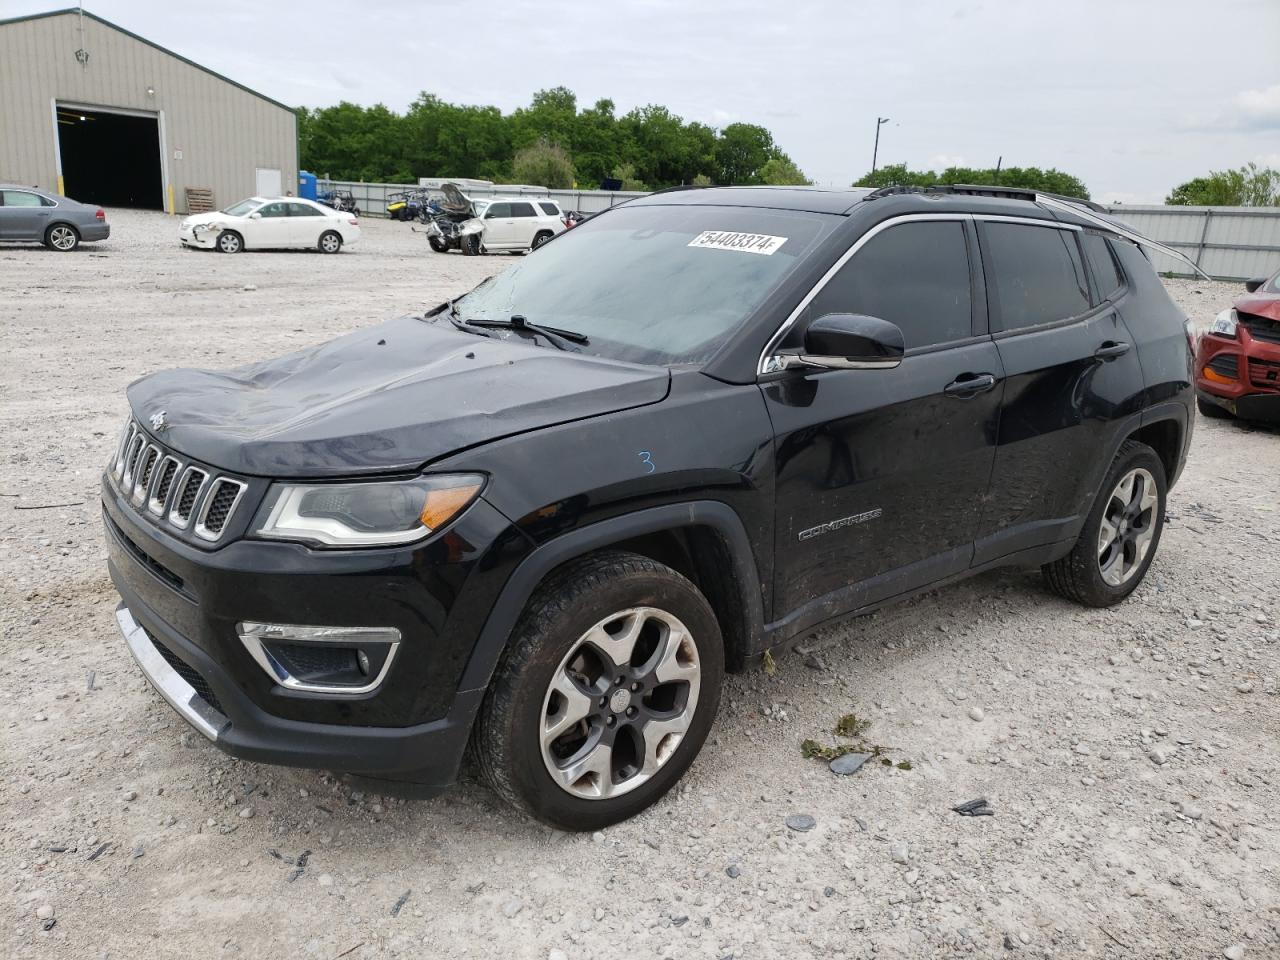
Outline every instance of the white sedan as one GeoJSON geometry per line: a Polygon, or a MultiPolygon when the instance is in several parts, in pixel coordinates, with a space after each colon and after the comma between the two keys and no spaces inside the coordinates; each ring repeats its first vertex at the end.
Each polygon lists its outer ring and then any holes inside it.
{"type": "Polygon", "coordinates": [[[360,236],[359,221],[353,213],[338,211],[306,199],[290,197],[263,198],[254,197],[239,202],[223,210],[189,216],[181,222],[180,241],[184,246],[217,250],[224,253],[237,253],[245,249],[271,249],[298,248],[317,249],[324,253],[338,253],[343,245],[355,242],[360,236]]]}

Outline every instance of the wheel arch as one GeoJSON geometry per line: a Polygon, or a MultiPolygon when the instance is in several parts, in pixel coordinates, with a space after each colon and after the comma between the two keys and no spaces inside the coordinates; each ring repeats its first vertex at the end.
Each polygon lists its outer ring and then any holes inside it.
{"type": "Polygon", "coordinates": [[[1127,435],[1126,440],[1134,440],[1150,446],[1158,455],[1165,469],[1167,488],[1172,489],[1178,478],[1184,463],[1189,433],[1190,416],[1188,407],[1180,403],[1165,403],[1152,408],[1145,413],[1140,427],[1127,435]]]}
{"type": "Polygon", "coordinates": [[[703,592],[716,615],[724,638],[726,669],[741,669],[763,633],[763,604],[756,564],[743,523],[733,509],[720,501],[695,501],[652,508],[595,523],[562,535],[535,548],[513,571],[487,618],[464,671],[459,689],[465,691],[487,688],[510,635],[533,593],[554,570],[575,559],[602,550],[627,550],[667,564],[691,580],[703,592]]]}

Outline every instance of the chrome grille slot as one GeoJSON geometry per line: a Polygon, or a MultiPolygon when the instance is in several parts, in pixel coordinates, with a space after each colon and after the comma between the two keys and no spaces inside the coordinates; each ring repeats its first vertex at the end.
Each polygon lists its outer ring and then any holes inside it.
{"type": "Polygon", "coordinates": [[[135,465],[135,484],[132,493],[133,498],[136,503],[141,503],[148,493],[155,466],[161,456],[159,448],[154,445],[150,445],[143,451],[135,465]]]}
{"type": "Polygon", "coordinates": [[[155,481],[152,492],[147,503],[148,509],[153,515],[162,516],[179,467],[179,461],[171,455],[166,455],[155,470],[155,481]]]}
{"type": "Polygon", "coordinates": [[[248,481],[227,476],[169,450],[160,440],[152,438],[139,421],[131,419],[126,425],[108,470],[123,500],[138,513],[174,532],[186,531],[184,539],[209,542],[220,541],[251,485],[248,481]]]}
{"type": "Polygon", "coordinates": [[[228,521],[245,489],[245,484],[221,476],[213,482],[195,527],[195,533],[205,539],[214,540],[220,537],[228,521]]]}
{"type": "Polygon", "coordinates": [[[169,515],[169,522],[184,530],[190,523],[193,509],[208,478],[207,473],[197,468],[189,466],[184,472],[178,486],[174,503],[169,515]]]}

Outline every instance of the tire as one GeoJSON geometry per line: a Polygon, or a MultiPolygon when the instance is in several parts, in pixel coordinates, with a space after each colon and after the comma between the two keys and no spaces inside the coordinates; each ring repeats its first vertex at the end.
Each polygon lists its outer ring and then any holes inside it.
{"type": "Polygon", "coordinates": [[[1165,517],[1167,484],[1163,463],[1151,447],[1135,441],[1126,441],[1121,447],[1104,480],[1076,544],[1068,555],[1042,567],[1044,579],[1051,591],[1088,607],[1107,607],[1121,602],[1141,583],[1157,551],[1165,517]],[[1133,483],[1127,494],[1124,487],[1132,478],[1133,483]],[[1104,520],[1108,529],[1104,536],[1104,520]]]}
{"type": "Polygon", "coordinates": [[[218,236],[216,243],[216,248],[220,253],[233,254],[242,252],[244,248],[243,238],[236,231],[224,230],[218,236]]]}
{"type": "Polygon", "coordinates": [[[317,246],[320,252],[327,254],[335,254],[341,251],[342,245],[342,237],[337,231],[329,230],[321,234],[317,246]]]}
{"type": "Polygon", "coordinates": [[[481,254],[481,242],[478,234],[471,234],[460,238],[460,245],[461,251],[464,256],[475,256],[481,254]]]}
{"type": "Polygon", "coordinates": [[[447,241],[440,237],[434,236],[429,236],[428,242],[431,249],[437,253],[447,253],[449,249],[449,245],[447,241]]]}
{"type": "Polygon", "coordinates": [[[707,600],[690,581],[668,566],[635,554],[609,550],[574,561],[555,571],[533,596],[513,632],[482,705],[473,741],[480,771],[493,790],[518,809],[551,826],[572,831],[596,830],[629,818],[653,804],[676,783],[695,758],[712,727],[718,707],[724,671],[723,643],[718,623],[707,600]],[[603,648],[588,642],[589,634],[609,644],[620,665],[602,655],[603,648]],[[544,732],[547,719],[558,714],[563,728],[544,732]],[[575,721],[571,718],[579,709],[588,711],[575,721]]]}
{"type": "Polygon", "coordinates": [[[75,250],[80,242],[80,236],[75,227],[65,223],[52,224],[46,231],[43,241],[47,248],[60,252],[70,252],[75,250]]]}
{"type": "Polygon", "coordinates": [[[535,235],[530,246],[530,251],[535,250],[544,243],[552,238],[553,234],[551,231],[542,231],[535,235]]]}
{"type": "Polygon", "coordinates": [[[1207,419],[1233,419],[1232,414],[1227,410],[1211,401],[1207,401],[1197,395],[1196,402],[1199,413],[1207,419]]]}

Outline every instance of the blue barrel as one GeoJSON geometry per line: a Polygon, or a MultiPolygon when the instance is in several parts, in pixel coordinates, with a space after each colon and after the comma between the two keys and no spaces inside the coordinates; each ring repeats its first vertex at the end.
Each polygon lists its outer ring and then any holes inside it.
{"type": "Polygon", "coordinates": [[[300,171],[298,181],[298,196],[313,201],[317,199],[317,178],[315,174],[305,171],[300,171]]]}

